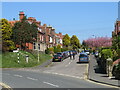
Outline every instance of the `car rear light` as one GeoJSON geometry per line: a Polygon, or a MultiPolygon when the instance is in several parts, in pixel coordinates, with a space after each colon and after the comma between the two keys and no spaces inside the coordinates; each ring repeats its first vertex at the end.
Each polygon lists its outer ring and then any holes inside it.
{"type": "Polygon", "coordinates": [[[57,57],[60,58],[62,57],[57,57]]]}

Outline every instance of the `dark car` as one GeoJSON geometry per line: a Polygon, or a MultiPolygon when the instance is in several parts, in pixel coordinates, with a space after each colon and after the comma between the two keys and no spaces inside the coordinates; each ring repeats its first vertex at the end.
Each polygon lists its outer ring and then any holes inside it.
{"type": "Polygon", "coordinates": [[[60,55],[62,56],[62,58],[66,58],[64,57],[64,53],[63,52],[59,52],[55,54],[60,55]]]}
{"type": "Polygon", "coordinates": [[[77,51],[73,50],[71,51],[75,54],[77,54],[77,51]]]}
{"type": "Polygon", "coordinates": [[[79,58],[79,62],[89,62],[89,56],[85,53],[80,53],[79,58]]]}
{"type": "Polygon", "coordinates": [[[57,54],[53,56],[53,61],[62,61],[63,60],[63,56],[59,54],[57,54]]]}
{"type": "Polygon", "coordinates": [[[64,51],[63,53],[63,57],[66,58],[70,57],[69,56],[69,51],[64,51]]]}

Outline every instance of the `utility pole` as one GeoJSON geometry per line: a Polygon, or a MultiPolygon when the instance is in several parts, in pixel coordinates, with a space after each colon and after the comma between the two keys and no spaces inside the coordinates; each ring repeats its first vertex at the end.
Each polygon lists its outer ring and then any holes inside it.
{"type": "Polygon", "coordinates": [[[38,35],[39,29],[37,32],[37,45],[38,57],[38,64],[39,62],[39,49],[38,46],[39,48],[38,44],[39,42],[38,38],[39,40],[38,35]]]}

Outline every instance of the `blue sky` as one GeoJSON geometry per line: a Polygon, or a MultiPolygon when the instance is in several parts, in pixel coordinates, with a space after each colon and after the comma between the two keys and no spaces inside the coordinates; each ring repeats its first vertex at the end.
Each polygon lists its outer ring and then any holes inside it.
{"type": "Polygon", "coordinates": [[[2,5],[2,17],[7,19],[8,20],[12,20],[14,17],[17,21],[19,19],[18,17],[19,11],[24,11],[28,18],[29,17],[35,17],[37,20],[42,22],[42,24],[46,23],[48,26],[49,24],[55,28],[57,33],[60,32],[61,32],[64,34],[69,34],[70,36],[75,35],[82,41],[91,37],[94,35],[98,37],[99,36],[106,36],[111,37],[112,32],[114,29],[114,24],[118,16],[118,3],[116,2],[3,2],[2,5]]]}

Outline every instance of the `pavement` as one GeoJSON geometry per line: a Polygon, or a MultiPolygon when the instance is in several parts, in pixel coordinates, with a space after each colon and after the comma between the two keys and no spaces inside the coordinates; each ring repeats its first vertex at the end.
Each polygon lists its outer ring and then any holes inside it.
{"type": "Polygon", "coordinates": [[[120,81],[115,79],[114,77],[110,79],[107,75],[107,74],[102,73],[99,67],[98,66],[96,59],[94,56],[95,55],[90,55],[90,59],[88,73],[88,79],[96,82],[110,85],[115,86],[116,86],[120,87],[120,81]]]}

